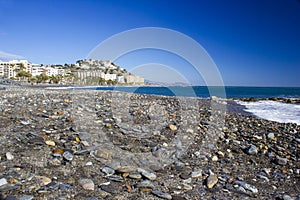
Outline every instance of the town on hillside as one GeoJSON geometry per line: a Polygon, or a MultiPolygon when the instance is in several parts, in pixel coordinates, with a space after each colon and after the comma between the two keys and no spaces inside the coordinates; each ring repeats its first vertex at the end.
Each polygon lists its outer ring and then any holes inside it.
{"type": "Polygon", "coordinates": [[[34,64],[26,60],[13,60],[4,62],[0,60],[0,77],[2,77],[18,81],[24,84],[49,84],[72,85],[144,85],[144,78],[130,73],[124,69],[110,61],[103,61],[88,59],[82,59],[84,60],[79,60],[74,64],[56,65],[52,65],[34,64]]]}

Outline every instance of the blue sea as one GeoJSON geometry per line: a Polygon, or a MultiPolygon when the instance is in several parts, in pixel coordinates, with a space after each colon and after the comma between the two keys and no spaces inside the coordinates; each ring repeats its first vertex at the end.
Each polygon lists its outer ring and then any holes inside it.
{"type": "Polygon", "coordinates": [[[169,96],[197,97],[202,98],[207,98],[213,95],[218,97],[235,98],[248,98],[252,97],[259,98],[269,98],[273,97],[286,98],[300,98],[300,87],[236,87],[230,86],[222,87],[214,86],[210,87],[202,86],[156,86],[140,86],[136,87],[134,86],[130,87],[126,86],[122,87],[99,86],[97,87],[77,87],[72,89],[98,90],[114,90],[142,94],[149,94],[169,96]]]}
{"type": "Polygon", "coordinates": [[[267,100],[267,98],[277,97],[278,98],[291,98],[300,99],[300,87],[228,87],[217,87],[195,86],[170,86],[166,87],[160,86],[141,86],[137,87],[131,86],[118,87],[102,86],[100,87],[73,87],[63,88],[61,89],[84,90],[114,90],[133,93],[144,94],[148,94],[170,96],[193,97],[204,98],[208,98],[211,96],[215,96],[223,98],[236,98],[235,102],[243,106],[244,110],[258,117],[283,123],[296,123],[300,125],[300,104],[289,104],[275,101],[267,100]],[[237,100],[241,98],[250,98],[252,97],[265,99],[254,102],[246,102],[237,100]]]}

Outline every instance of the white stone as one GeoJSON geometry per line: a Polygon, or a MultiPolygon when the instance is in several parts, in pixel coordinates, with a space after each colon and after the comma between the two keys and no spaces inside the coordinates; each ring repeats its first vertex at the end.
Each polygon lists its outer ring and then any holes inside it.
{"type": "Polygon", "coordinates": [[[6,155],[7,160],[13,160],[14,158],[14,157],[11,152],[7,152],[6,155]]]}
{"type": "Polygon", "coordinates": [[[0,181],[0,187],[9,183],[7,181],[5,178],[1,178],[0,181]]]}

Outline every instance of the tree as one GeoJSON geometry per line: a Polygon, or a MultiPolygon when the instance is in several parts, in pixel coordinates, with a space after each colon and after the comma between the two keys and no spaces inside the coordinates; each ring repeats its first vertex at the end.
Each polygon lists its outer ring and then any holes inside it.
{"type": "Polygon", "coordinates": [[[41,74],[37,76],[36,75],[37,81],[37,83],[43,83],[41,82],[45,83],[49,78],[46,74],[41,74]]]}
{"type": "Polygon", "coordinates": [[[102,85],[106,84],[106,80],[104,78],[100,78],[99,80],[99,84],[102,85]]]}
{"type": "Polygon", "coordinates": [[[26,77],[29,82],[29,78],[33,75],[25,71],[19,71],[17,75],[17,77],[21,78],[21,79],[26,77]]]}
{"type": "Polygon", "coordinates": [[[59,76],[51,76],[50,79],[51,83],[57,84],[61,81],[62,77],[58,75],[59,76]]]}

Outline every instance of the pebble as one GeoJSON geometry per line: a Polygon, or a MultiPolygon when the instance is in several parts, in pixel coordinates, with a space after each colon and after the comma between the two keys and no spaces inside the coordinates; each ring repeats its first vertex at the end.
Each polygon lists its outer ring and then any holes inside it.
{"type": "Polygon", "coordinates": [[[0,181],[0,187],[4,185],[8,184],[7,179],[3,178],[1,178],[0,181]]]}
{"type": "Polygon", "coordinates": [[[258,150],[256,146],[251,144],[246,150],[246,153],[250,155],[254,155],[258,153],[258,150]]]}
{"type": "Polygon", "coordinates": [[[119,172],[124,173],[133,172],[137,170],[137,168],[133,166],[120,166],[115,169],[115,170],[119,172]]]}
{"type": "Polygon", "coordinates": [[[217,160],[218,162],[218,157],[217,156],[213,156],[212,159],[212,161],[216,162],[217,160]]]}
{"type": "Polygon", "coordinates": [[[172,124],[172,125],[169,126],[169,127],[172,131],[176,131],[177,129],[177,127],[176,126],[172,124]]]}
{"type": "Polygon", "coordinates": [[[288,161],[287,160],[286,158],[277,157],[276,162],[278,165],[286,165],[288,161]]]}
{"type": "Polygon", "coordinates": [[[112,152],[106,149],[98,149],[94,151],[94,156],[96,156],[96,158],[100,158],[100,161],[104,161],[111,160],[112,158],[112,152]]]}
{"type": "Polygon", "coordinates": [[[45,144],[46,144],[50,146],[55,146],[55,142],[51,140],[47,140],[46,142],[45,140],[45,144]]]}
{"type": "Polygon", "coordinates": [[[74,157],[72,153],[68,151],[65,151],[62,155],[64,159],[69,160],[67,161],[72,161],[74,157]]]}
{"type": "Polygon", "coordinates": [[[275,134],[273,133],[268,133],[267,138],[270,139],[274,139],[275,138],[275,134]]]}
{"type": "Polygon", "coordinates": [[[136,186],[138,187],[136,188],[148,188],[153,189],[154,187],[153,183],[148,180],[144,180],[140,181],[139,184],[138,182],[136,186]]]}
{"type": "Polygon", "coordinates": [[[39,185],[43,186],[47,185],[53,181],[49,178],[45,176],[37,176],[35,177],[37,180],[39,185]]]}
{"type": "Polygon", "coordinates": [[[295,199],[290,196],[286,194],[284,195],[283,196],[283,200],[293,200],[295,199]]]}
{"type": "Polygon", "coordinates": [[[95,185],[93,181],[90,179],[81,179],[78,181],[79,185],[80,185],[84,188],[82,189],[88,190],[92,190],[92,192],[95,188],[95,185]]]}
{"type": "Polygon", "coordinates": [[[106,167],[103,167],[101,171],[107,175],[113,175],[115,172],[115,170],[109,167],[105,166],[106,167]]]}
{"type": "Polygon", "coordinates": [[[53,166],[60,166],[61,165],[61,161],[57,158],[56,158],[49,160],[49,164],[53,166]]]}
{"type": "Polygon", "coordinates": [[[110,175],[106,177],[107,179],[118,182],[123,182],[124,180],[121,176],[115,175],[110,175]]]}
{"type": "Polygon", "coordinates": [[[117,188],[110,184],[108,185],[101,185],[100,187],[103,191],[113,194],[117,193],[118,189],[117,191],[117,188]]]}
{"type": "Polygon", "coordinates": [[[140,173],[136,172],[132,172],[128,174],[130,175],[127,177],[134,179],[141,179],[142,177],[142,175],[140,173]]]}
{"type": "Polygon", "coordinates": [[[218,177],[214,174],[211,174],[206,180],[206,185],[209,189],[214,187],[214,185],[216,185],[218,181],[218,177]]]}
{"type": "Polygon", "coordinates": [[[194,187],[190,185],[185,183],[182,183],[181,188],[184,190],[192,190],[193,188],[194,187]]]}
{"type": "Polygon", "coordinates": [[[171,200],[172,198],[172,196],[168,193],[163,192],[158,190],[152,190],[152,194],[153,194],[161,198],[171,200]]]}
{"type": "Polygon", "coordinates": [[[194,169],[196,170],[192,171],[191,176],[193,178],[197,178],[202,176],[202,170],[200,169],[194,169]]]}
{"type": "Polygon", "coordinates": [[[7,152],[6,155],[6,159],[9,160],[13,160],[14,158],[14,157],[11,152],[7,152]]]}
{"type": "Polygon", "coordinates": [[[88,163],[87,161],[85,165],[88,166],[92,166],[93,164],[90,160],[88,163]]]}
{"type": "Polygon", "coordinates": [[[243,187],[245,189],[250,191],[254,193],[258,193],[258,189],[254,186],[242,181],[234,181],[233,184],[243,187]]]}
{"type": "Polygon", "coordinates": [[[20,199],[17,200],[30,200],[34,199],[34,196],[30,195],[24,195],[18,198],[20,199]]]}
{"type": "Polygon", "coordinates": [[[154,180],[158,177],[153,173],[149,172],[141,168],[138,168],[137,171],[143,175],[145,177],[150,180],[154,180]]]}

